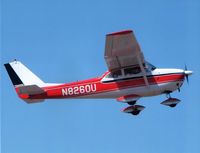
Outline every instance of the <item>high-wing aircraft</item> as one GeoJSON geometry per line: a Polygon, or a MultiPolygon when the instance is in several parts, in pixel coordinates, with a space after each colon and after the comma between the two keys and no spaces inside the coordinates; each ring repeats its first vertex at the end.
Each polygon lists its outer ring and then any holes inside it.
{"type": "Polygon", "coordinates": [[[123,109],[122,112],[129,113],[135,115],[139,114],[146,107],[136,104],[137,100],[143,97],[155,96],[157,95],[166,94],[167,98],[165,101],[161,102],[161,104],[172,107],[175,107],[180,101],[179,99],[170,97],[170,93],[176,90],[180,91],[180,89],[185,79],[188,80],[188,76],[192,74],[192,71],[189,71],[185,66],[185,70],[179,69],[165,69],[157,68],[145,60],[144,56],[136,39],[132,30],[127,30],[108,34],[106,36],[105,52],[104,56],[108,69],[102,76],[86,80],[69,83],[46,83],[44,82],[19,61],[15,60],[12,62],[5,64],[6,69],[17,93],[19,97],[28,103],[42,102],[46,99],[80,98],[111,98],[123,103],[127,103],[129,106],[123,109]]]}

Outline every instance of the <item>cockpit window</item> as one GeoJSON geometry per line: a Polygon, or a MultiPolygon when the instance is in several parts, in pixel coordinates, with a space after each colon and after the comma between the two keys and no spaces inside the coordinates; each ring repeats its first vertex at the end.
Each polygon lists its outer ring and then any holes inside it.
{"type": "Polygon", "coordinates": [[[122,76],[122,74],[121,70],[117,70],[112,72],[111,72],[105,77],[108,78],[117,78],[121,76],[122,76]]]}
{"type": "Polygon", "coordinates": [[[141,71],[140,67],[134,67],[132,68],[128,68],[124,69],[124,74],[127,75],[137,74],[141,72],[141,71]]]}
{"type": "Polygon", "coordinates": [[[146,63],[148,67],[148,69],[150,69],[152,71],[156,69],[157,68],[153,65],[147,62],[146,63]]]}

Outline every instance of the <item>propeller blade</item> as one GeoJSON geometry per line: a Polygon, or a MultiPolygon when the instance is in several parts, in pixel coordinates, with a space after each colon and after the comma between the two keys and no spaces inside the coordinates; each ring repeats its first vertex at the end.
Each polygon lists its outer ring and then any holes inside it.
{"type": "Polygon", "coordinates": [[[185,75],[187,83],[189,84],[189,79],[187,74],[185,75]]]}
{"type": "Polygon", "coordinates": [[[187,71],[187,65],[185,63],[185,71],[187,71]]]}
{"type": "Polygon", "coordinates": [[[193,72],[188,70],[187,67],[186,63],[185,66],[185,70],[184,71],[186,80],[189,85],[189,77],[187,77],[193,73],[193,72]]]}

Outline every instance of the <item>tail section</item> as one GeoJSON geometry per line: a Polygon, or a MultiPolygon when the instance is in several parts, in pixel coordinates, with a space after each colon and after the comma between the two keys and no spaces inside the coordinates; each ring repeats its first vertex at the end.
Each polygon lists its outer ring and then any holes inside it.
{"type": "Polygon", "coordinates": [[[45,92],[42,87],[46,86],[45,85],[45,83],[38,77],[33,73],[25,66],[19,61],[12,61],[14,62],[4,64],[5,67],[12,82],[16,90],[19,97],[26,101],[26,102],[31,103],[40,102],[45,100],[43,99],[37,98],[38,97],[42,97],[42,94],[45,94],[45,92]],[[33,99],[30,97],[35,97],[33,96],[37,95],[36,98],[33,99]]]}
{"type": "Polygon", "coordinates": [[[33,73],[25,66],[19,61],[13,61],[13,62],[5,64],[4,64],[7,71],[12,82],[14,86],[21,85],[25,85],[23,86],[30,85],[36,85],[40,87],[45,86],[45,83],[38,77],[33,73]]]}

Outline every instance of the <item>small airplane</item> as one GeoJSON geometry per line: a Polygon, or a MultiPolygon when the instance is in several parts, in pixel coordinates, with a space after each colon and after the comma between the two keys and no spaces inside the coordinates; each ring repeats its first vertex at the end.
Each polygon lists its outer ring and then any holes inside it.
{"type": "Polygon", "coordinates": [[[157,68],[145,60],[144,56],[136,39],[132,30],[123,31],[107,34],[106,37],[105,54],[104,56],[108,69],[102,76],[86,80],[69,83],[46,83],[44,82],[19,61],[15,60],[12,62],[4,64],[10,78],[19,97],[28,103],[42,102],[46,99],[55,99],[72,98],[76,99],[89,98],[95,99],[96,98],[113,98],[120,102],[129,104],[129,106],[123,109],[122,112],[129,113],[133,115],[137,115],[146,107],[136,104],[137,100],[143,97],[155,96],[157,95],[166,94],[167,98],[165,101],[161,102],[161,104],[172,107],[175,107],[180,101],[179,99],[170,97],[170,93],[176,90],[180,91],[180,89],[185,79],[188,81],[188,76],[192,74],[192,71],[187,70],[185,66],[185,70],[179,69],[165,69],[157,68]]]}

